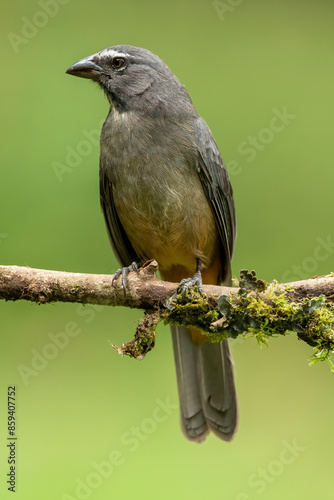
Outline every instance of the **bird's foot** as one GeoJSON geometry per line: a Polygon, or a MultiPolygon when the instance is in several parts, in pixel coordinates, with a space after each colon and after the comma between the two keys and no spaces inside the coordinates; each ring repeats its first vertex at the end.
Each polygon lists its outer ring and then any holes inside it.
{"type": "Polygon", "coordinates": [[[138,271],[138,266],[136,262],[132,262],[132,264],[130,265],[117,270],[114,274],[112,281],[112,286],[115,286],[115,283],[120,276],[122,276],[122,285],[124,293],[124,295],[126,294],[127,280],[128,274],[132,271],[138,271]]]}
{"type": "Polygon", "coordinates": [[[197,286],[198,286],[199,292],[202,293],[202,286],[201,265],[201,260],[197,258],[197,265],[195,274],[192,277],[183,279],[181,281],[178,288],[178,291],[182,293],[182,297],[185,298],[186,293],[190,287],[197,286]]]}

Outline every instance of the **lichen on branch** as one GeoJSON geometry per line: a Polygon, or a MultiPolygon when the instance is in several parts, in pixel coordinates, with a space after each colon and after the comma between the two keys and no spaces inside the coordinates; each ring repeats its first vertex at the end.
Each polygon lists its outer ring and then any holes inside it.
{"type": "Polygon", "coordinates": [[[291,294],[295,291],[289,286],[283,287],[276,282],[269,284],[257,279],[254,270],[250,273],[244,269],[241,273],[240,286],[237,294],[222,294],[215,301],[193,289],[189,302],[184,303],[181,293],[168,301],[167,307],[171,311],[163,316],[165,323],[176,323],[185,326],[195,326],[201,329],[211,342],[219,342],[226,338],[247,337],[255,337],[260,345],[267,344],[270,337],[287,334],[292,332],[296,333],[298,338],[304,341],[314,348],[314,352],[311,364],[324,360],[328,361],[333,372],[334,366],[329,357],[334,352],[334,305],[326,300],[324,295],[309,298],[305,297],[298,302],[291,301],[291,294]]]}

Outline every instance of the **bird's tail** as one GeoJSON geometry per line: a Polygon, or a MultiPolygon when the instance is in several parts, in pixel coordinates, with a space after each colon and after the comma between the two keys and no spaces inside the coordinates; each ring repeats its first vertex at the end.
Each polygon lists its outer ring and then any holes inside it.
{"type": "Polygon", "coordinates": [[[188,329],[178,326],[171,326],[172,334],[181,412],[181,426],[186,437],[190,440],[200,442],[204,441],[210,430],[223,440],[230,441],[236,432],[238,420],[238,413],[237,400],[234,379],[232,358],[227,339],[220,343],[205,342],[200,345],[195,344],[192,339],[191,333],[188,329]]]}

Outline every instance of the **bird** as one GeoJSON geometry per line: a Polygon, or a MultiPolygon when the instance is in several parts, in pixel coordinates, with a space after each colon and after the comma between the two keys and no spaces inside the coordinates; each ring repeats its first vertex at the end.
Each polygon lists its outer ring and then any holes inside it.
{"type": "MultiPolygon", "coordinates": [[[[146,49],[129,45],[114,45],[82,59],[70,66],[65,73],[75,76],[89,79],[97,83],[108,99],[109,111],[101,130],[99,172],[101,205],[111,245],[121,267],[115,275],[117,279],[121,275],[125,289],[128,274],[150,259],[157,260],[162,280],[180,283],[183,291],[196,284],[202,290],[202,284],[231,285],[231,263],[236,237],[236,219],[232,188],[225,165],[209,127],[196,110],[186,89],[161,58],[146,49]]],[[[198,329],[172,325],[172,339],[180,404],[181,429],[188,440],[202,443],[211,432],[226,442],[232,440],[238,425],[238,406],[235,386],[233,361],[227,340],[217,343],[210,343],[205,335],[198,329]]]]}

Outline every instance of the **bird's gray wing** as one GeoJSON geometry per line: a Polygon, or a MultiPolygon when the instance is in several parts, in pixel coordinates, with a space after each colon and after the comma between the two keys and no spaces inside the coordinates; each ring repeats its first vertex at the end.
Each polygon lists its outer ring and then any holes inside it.
{"type": "Polygon", "coordinates": [[[195,138],[198,154],[198,173],[205,193],[212,207],[225,256],[226,266],[224,280],[227,285],[231,278],[231,262],[236,236],[236,225],[235,210],[233,198],[233,193],[226,169],[215,141],[209,128],[202,118],[198,116],[195,120],[194,128],[195,132],[195,138]]]}
{"type": "Polygon", "coordinates": [[[129,266],[133,261],[138,261],[139,257],[134,250],[118,217],[114,203],[113,196],[113,190],[112,183],[108,177],[105,170],[101,164],[101,159],[100,162],[100,198],[101,208],[104,216],[108,234],[115,255],[121,266],[129,266]]]}

